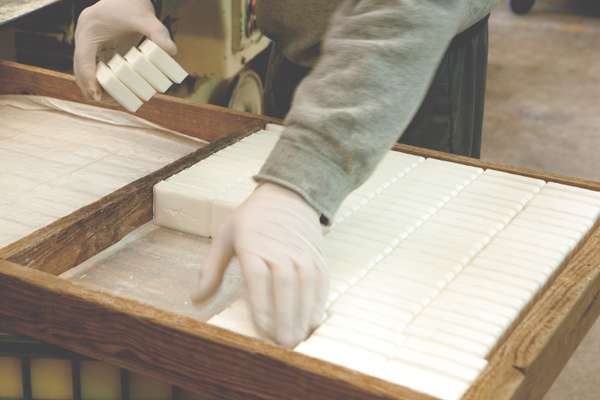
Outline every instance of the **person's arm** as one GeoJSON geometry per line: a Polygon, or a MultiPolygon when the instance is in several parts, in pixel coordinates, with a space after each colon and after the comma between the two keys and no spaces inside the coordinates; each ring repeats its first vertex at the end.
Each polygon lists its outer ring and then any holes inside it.
{"type": "Polygon", "coordinates": [[[385,153],[397,141],[417,111],[425,95],[439,63],[453,37],[489,14],[497,0],[356,0],[345,2],[334,15],[323,43],[322,54],[315,68],[299,87],[286,122],[287,128],[256,179],[275,183],[297,192],[329,222],[345,197],[368,178],[385,153]]]}

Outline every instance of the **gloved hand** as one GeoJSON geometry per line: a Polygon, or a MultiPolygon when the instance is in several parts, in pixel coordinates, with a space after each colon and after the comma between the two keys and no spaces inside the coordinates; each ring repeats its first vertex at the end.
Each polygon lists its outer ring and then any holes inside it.
{"type": "Polygon", "coordinates": [[[323,236],[318,213],[296,193],[275,184],[263,183],[251,195],[227,220],[214,240],[205,266],[201,271],[197,289],[191,298],[195,302],[201,302],[210,297],[220,286],[226,269],[233,255],[237,254],[245,282],[251,311],[257,330],[266,337],[286,347],[292,347],[304,340],[320,321],[323,315],[329,288],[329,280],[324,260],[320,252],[323,236]]]}
{"type": "Polygon", "coordinates": [[[78,21],[75,36],[74,71],[77,83],[85,96],[100,101],[101,92],[96,81],[96,57],[99,46],[103,44],[127,35],[137,33],[144,35],[173,56],[177,50],[175,44],[171,39],[167,28],[156,18],[152,3],[148,0],[102,0],[94,5],[85,9],[81,14],[78,21]]]}

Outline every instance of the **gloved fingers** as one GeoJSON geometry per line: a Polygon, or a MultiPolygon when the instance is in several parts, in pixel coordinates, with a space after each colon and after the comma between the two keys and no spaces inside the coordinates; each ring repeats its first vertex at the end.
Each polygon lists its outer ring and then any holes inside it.
{"type": "Polygon", "coordinates": [[[285,347],[291,348],[303,340],[308,332],[302,329],[300,323],[299,314],[301,309],[307,307],[300,295],[300,286],[296,268],[290,259],[284,259],[275,264],[269,264],[272,276],[272,283],[273,287],[276,328],[275,333],[276,342],[285,347]]]}
{"type": "Polygon", "coordinates": [[[165,26],[158,18],[151,16],[143,19],[137,27],[140,33],[147,37],[172,56],[176,55],[177,51],[177,47],[172,39],[168,30],[165,26]]]}
{"type": "Polygon", "coordinates": [[[299,312],[299,323],[303,331],[307,334],[312,330],[313,313],[316,311],[316,303],[318,296],[318,287],[320,276],[319,272],[312,263],[297,263],[296,268],[299,282],[301,297],[301,306],[299,312]]]}
{"type": "Polygon", "coordinates": [[[101,97],[101,91],[96,80],[96,57],[98,46],[91,40],[87,38],[79,30],[76,32],[74,58],[74,72],[77,84],[84,95],[89,99],[100,101],[101,97]]]}
{"type": "Polygon", "coordinates": [[[207,260],[204,266],[200,271],[198,283],[191,297],[193,302],[201,302],[207,299],[215,293],[222,283],[225,272],[234,253],[233,242],[233,225],[231,219],[222,226],[217,236],[214,238],[208,254],[207,260]]]}
{"type": "Polygon", "coordinates": [[[275,339],[273,334],[274,330],[273,318],[274,314],[273,305],[273,297],[271,272],[263,259],[252,253],[244,251],[239,251],[237,255],[240,262],[241,269],[245,279],[247,296],[250,307],[253,320],[258,331],[268,338],[275,339]]]}
{"type": "Polygon", "coordinates": [[[315,269],[317,276],[314,290],[315,294],[315,300],[309,324],[309,330],[311,331],[318,327],[322,320],[326,307],[329,294],[329,275],[326,268],[324,260],[320,257],[315,260],[315,269]]]}

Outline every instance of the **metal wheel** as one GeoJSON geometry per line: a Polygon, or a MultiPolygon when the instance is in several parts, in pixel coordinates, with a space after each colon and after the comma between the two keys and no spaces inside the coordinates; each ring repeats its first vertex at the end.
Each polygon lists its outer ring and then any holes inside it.
{"type": "Polygon", "coordinates": [[[517,14],[525,14],[529,12],[533,7],[535,3],[535,0],[509,0],[510,6],[513,12],[517,14]]]}
{"type": "Polygon", "coordinates": [[[257,73],[251,70],[247,70],[240,73],[231,95],[228,106],[237,111],[247,112],[257,114],[263,114],[263,85],[261,80],[257,73]]]}

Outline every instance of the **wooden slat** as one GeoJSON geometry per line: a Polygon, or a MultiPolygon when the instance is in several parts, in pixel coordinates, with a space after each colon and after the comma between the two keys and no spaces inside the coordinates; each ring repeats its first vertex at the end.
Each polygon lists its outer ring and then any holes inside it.
{"type": "Polygon", "coordinates": [[[65,279],[0,260],[0,326],[65,348],[190,390],[205,393],[208,399],[399,399],[423,400],[432,398],[404,388],[275,346],[270,345],[199,322],[194,319],[163,311],[140,303],[84,288],[65,279]]]}
{"type": "MultiPolygon", "coordinates": [[[[190,136],[195,137],[212,142],[232,132],[239,131],[250,124],[272,122],[277,122],[273,118],[238,112],[217,106],[191,103],[185,100],[170,96],[158,95],[141,107],[135,115],[160,125],[190,136]]],[[[118,110],[125,112],[114,100],[104,93],[102,102],[90,101],[84,98],[75,82],[73,76],[36,67],[0,60],[0,94],[26,94],[46,96],[118,110]]]]}
{"type": "Polygon", "coordinates": [[[106,197],[63,218],[0,250],[0,258],[47,272],[58,275],[77,265],[118,241],[133,230],[152,219],[153,215],[153,185],[196,163],[218,150],[261,128],[255,121],[251,126],[228,136],[194,152],[126,186],[106,197]]]}

